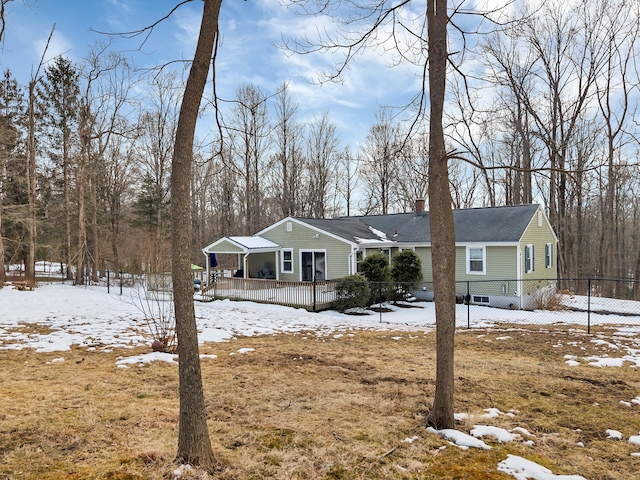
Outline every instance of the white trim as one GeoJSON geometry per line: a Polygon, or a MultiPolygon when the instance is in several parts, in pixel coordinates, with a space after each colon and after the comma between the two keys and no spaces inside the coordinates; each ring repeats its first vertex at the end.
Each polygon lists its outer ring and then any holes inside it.
{"type": "Polygon", "coordinates": [[[285,222],[289,221],[294,223],[305,227],[315,232],[321,233],[331,238],[338,240],[351,246],[357,248],[359,245],[344,238],[312,225],[308,224],[303,221],[293,217],[287,217],[283,219],[255,234],[254,236],[261,236],[265,233],[281,225],[285,222]]]}
{"type": "Polygon", "coordinates": [[[533,225],[534,219],[538,218],[539,213],[541,213],[545,223],[547,224],[548,228],[553,236],[556,244],[559,242],[558,238],[544,210],[541,205],[538,205],[538,209],[534,215],[531,219],[528,225],[524,230],[520,238],[520,242],[528,231],[529,227],[533,225]]]}
{"type": "Polygon", "coordinates": [[[471,275],[486,275],[487,263],[486,247],[484,244],[480,245],[476,244],[477,245],[467,245],[465,249],[465,262],[466,274],[471,275]],[[470,268],[470,262],[471,260],[470,255],[470,251],[473,249],[482,251],[482,271],[472,271],[470,268]]]}
{"type": "MultiPolygon", "coordinates": [[[[327,249],[299,249],[299,263],[300,267],[299,280],[301,283],[302,281],[304,267],[302,263],[302,253],[323,253],[324,255],[325,266],[324,271],[324,279],[329,278],[328,271],[328,262],[327,249]]],[[[313,260],[315,265],[315,254],[313,260]]]]}
{"type": "Polygon", "coordinates": [[[281,266],[279,271],[284,274],[295,274],[294,257],[294,248],[282,248],[280,251],[280,262],[281,266]],[[292,258],[288,261],[284,257],[285,252],[290,252],[292,258]],[[291,270],[285,270],[285,262],[290,262],[291,264],[291,270]]]}
{"type": "Polygon", "coordinates": [[[207,246],[202,249],[203,253],[239,254],[244,253],[275,252],[280,251],[280,246],[273,242],[262,237],[253,236],[249,237],[222,237],[215,242],[207,246]],[[221,250],[214,249],[215,247],[223,242],[227,242],[241,251],[221,250]]]}

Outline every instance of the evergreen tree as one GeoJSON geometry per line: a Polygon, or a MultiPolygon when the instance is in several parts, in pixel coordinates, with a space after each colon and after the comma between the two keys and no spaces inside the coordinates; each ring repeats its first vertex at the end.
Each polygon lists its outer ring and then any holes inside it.
{"type": "MultiPolygon", "coordinates": [[[[62,204],[64,220],[64,239],[58,239],[63,245],[63,259],[66,266],[71,265],[73,256],[71,244],[72,240],[71,228],[72,188],[71,181],[74,168],[78,145],[78,113],[80,106],[80,95],[79,72],[69,59],[59,56],[54,61],[45,71],[45,76],[38,90],[39,102],[38,106],[43,131],[42,140],[46,146],[46,150],[50,164],[48,171],[50,175],[48,184],[51,188],[51,220],[59,226],[56,208],[61,202],[55,201],[55,197],[62,198],[62,204]]],[[[71,270],[67,267],[67,279],[72,279],[71,270]]]]}
{"type": "Polygon", "coordinates": [[[0,287],[6,279],[5,262],[12,263],[25,260],[26,251],[24,247],[24,242],[28,233],[22,215],[26,215],[27,197],[25,178],[25,161],[21,126],[24,119],[23,93],[8,69],[0,81],[0,287]],[[11,239],[5,243],[4,238],[11,239]],[[9,210],[12,214],[8,215],[9,210]]]}

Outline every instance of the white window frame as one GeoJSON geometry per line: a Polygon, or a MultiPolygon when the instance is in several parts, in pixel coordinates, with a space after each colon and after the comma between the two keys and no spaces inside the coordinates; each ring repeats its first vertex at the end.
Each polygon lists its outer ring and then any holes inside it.
{"type": "Polygon", "coordinates": [[[551,243],[546,243],[545,246],[545,267],[548,268],[552,268],[553,266],[553,244],[551,243]]]}
{"type": "Polygon", "coordinates": [[[533,244],[529,244],[525,246],[524,253],[524,274],[533,273],[535,270],[535,250],[533,244]]]}
{"type": "MultiPolygon", "coordinates": [[[[486,275],[486,265],[487,261],[486,254],[486,246],[482,245],[477,245],[473,246],[466,246],[466,273],[470,275],[486,275]],[[482,254],[482,270],[471,270],[471,250],[481,250],[482,254]]],[[[477,259],[473,261],[478,261],[477,259]]]]}
{"type": "Polygon", "coordinates": [[[294,253],[292,248],[285,248],[280,250],[281,258],[281,273],[292,274],[294,273],[294,257],[293,253],[294,253]],[[285,253],[290,253],[290,260],[285,260],[285,253]],[[286,263],[290,263],[291,265],[290,269],[286,269],[286,263]]]}

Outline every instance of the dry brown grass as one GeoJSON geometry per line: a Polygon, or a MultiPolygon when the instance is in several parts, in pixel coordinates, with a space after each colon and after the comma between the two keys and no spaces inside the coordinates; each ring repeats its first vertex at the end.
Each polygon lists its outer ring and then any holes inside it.
{"type": "MultiPolygon", "coordinates": [[[[445,448],[446,441],[425,431],[425,421],[434,391],[434,333],[348,331],[340,338],[320,337],[313,333],[241,339],[202,347],[203,353],[216,353],[218,359],[202,359],[211,437],[221,470],[213,477],[198,473],[187,478],[254,479],[462,478],[469,479],[514,478],[496,471],[497,464],[509,454],[524,456],[550,468],[557,474],[580,474],[591,480],[640,478],[640,464],[630,455],[635,449],[628,442],[606,439],[605,429],[620,429],[627,438],[640,432],[639,409],[619,404],[640,395],[638,372],[631,368],[567,367],[563,355],[603,354],[586,334],[563,331],[538,332],[520,329],[511,331],[463,332],[457,333],[456,411],[481,415],[484,408],[493,407],[516,414],[482,422],[470,420],[459,426],[467,431],[476,422],[511,428],[521,426],[535,435],[533,447],[519,442],[500,444],[484,439],[494,447],[486,451],[445,448]],[[253,347],[255,352],[230,355],[242,347],[253,347]],[[419,436],[415,443],[403,443],[403,438],[419,436]]],[[[107,353],[78,350],[48,355],[29,351],[0,351],[0,479],[172,479],[177,438],[178,400],[177,367],[160,362],[141,368],[117,369],[116,356],[141,353],[129,350],[107,353]],[[66,361],[47,365],[47,361],[63,356],[66,361]]]]}

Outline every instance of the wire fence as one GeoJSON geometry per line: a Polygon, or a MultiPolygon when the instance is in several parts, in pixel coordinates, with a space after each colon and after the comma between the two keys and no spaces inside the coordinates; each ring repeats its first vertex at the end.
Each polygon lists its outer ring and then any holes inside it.
{"type": "MultiPolygon", "coordinates": [[[[507,326],[515,328],[534,325],[566,329],[577,328],[591,332],[614,329],[623,335],[625,331],[640,332],[640,281],[633,279],[577,278],[552,279],[526,279],[480,280],[456,282],[456,326],[460,328],[489,327],[493,325],[507,326]]],[[[223,278],[201,289],[206,283],[199,271],[194,273],[194,292],[197,300],[207,301],[224,298],[285,305],[315,311],[334,309],[357,315],[378,315],[380,323],[415,325],[435,325],[435,311],[433,282],[394,283],[390,282],[364,282],[367,291],[357,296],[360,285],[350,285],[348,280],[336,280],[309,282],[288,282],[264,279],[223,278]]],[[[124,289],[142,287],[150,290],[168,292],[172,290],[170,273],[146,274],[133,274],[120,271],[92,271],[88,269],[84,272],[85,285],[103,286],[109,293],[122,294],[124,289]]],[[[54,282],[71,283],[64,270],[50,267],[36,272],[38,282],[54,282]]],[[[23,272],[9,270],[7,281],[18,282],[25,279],[23,272]]]]}
{"type": "MultiPolygon", "coordinates": [[[[640,281],[630,279],[576,278],[564,279],[552,279],[468,281],[456,282],[456,326],[462,328],[472,328],[498,326],[515,328],[535,326],[568,330],[575,328],[591,333],[613,330],[619,334],[640,331],[640,281]]],[[[435,324],[435,308],[432,282],[421,282],[408,285],[388,283],[375,283],[368,286],[376,294],[374,311],[383,323],[410,324],[435,324]],[[398,300],[392,296],[401,291],[411,291],[411,295],[398,300]]]]}

